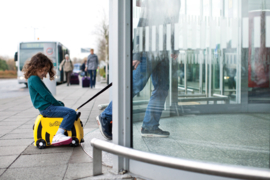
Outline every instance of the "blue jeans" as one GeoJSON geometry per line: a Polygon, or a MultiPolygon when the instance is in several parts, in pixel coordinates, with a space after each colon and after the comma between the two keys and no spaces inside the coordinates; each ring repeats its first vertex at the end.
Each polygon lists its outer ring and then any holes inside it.
{"type": "Polygon", "coordinates": [[[67,130],[71,130],[71,129],[73,126],[76,119],[77,114],[75,110],[62,106],[58,106],[50,105],[49,107],[42,111],[39,112],[44,116],[49,117],[62,117],[64,118],[60,126],[60,128],[67,130]]]}
{"type": "MultiPolygon", "coordinates": [[[[151,56],[145,53],[141,59],[141,63],[138,66],[136,70],[133,70],[133,92],[132,97],[136,96],[145,86],[150,76],[151,76],[152,81],[154,88],[147,107],[143,122],[142,127],[148,130],[153,130],[157,129],[159,125],[159,121],[163,110],[164,110],[164,105],[166,98],[168,94],[169,84],[169,62],[168,58],[151,60],[151,56]]],[[[112,118],[112,102],[110,102],[106,109],[101,113],[101,117],[106,119],[111,122],[112,118]]]]}
{"type": "Polygon", "coordinates": [[[88,70],[88,72],[90,75],[90,85],[91,89],[93,87],[95,87],[96,77],[96,70],[88,70]]]}

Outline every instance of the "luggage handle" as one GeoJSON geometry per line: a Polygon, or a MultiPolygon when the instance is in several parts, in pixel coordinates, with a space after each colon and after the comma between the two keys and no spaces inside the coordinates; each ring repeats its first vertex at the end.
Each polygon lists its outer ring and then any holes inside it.
{"type": "Polygon", "coordinates": [[[112,83],[111,83],[108,85],[96,94],[83,104],[76,109],[75,111],[77,111],[86,104],[98,96],[106,90],[112,86],[112,83]]]}
{"type": "Polygon", "coordinates": [[[78,112],[77,116],[76,117],[76,122],[78,120],[81,114],[81,112],[78,112]]]}

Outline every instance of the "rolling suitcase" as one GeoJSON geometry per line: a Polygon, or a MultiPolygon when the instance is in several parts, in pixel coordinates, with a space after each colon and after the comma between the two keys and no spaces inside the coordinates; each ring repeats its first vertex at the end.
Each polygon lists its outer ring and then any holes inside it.
{"type": "MultiPolygon", "coordinates": [[[[35,146],[40,149],[42,149],[46,147],[47,146],[51,145],[52,140],[58,129],[63,119],[62,117],[57,118],[47,117],[43,117],[42,115],[38,115],[38,116],[35,121],[35,123],[33,127],[34,145],[35,146]]],[[[83,125],[80,119],[81,112],[78,112],[77,117],[71,130],[72,131],[66,131],[65,135],[72,137],[72,141],[70,145],[74,147],[78,146],[80,143],[84,142],[84,136],[83,125]]],[[[76,109],[76,111],[77,111],[86,104],[99,95],[112,86],[112,83],[108,85],[96,94],[83,104],[76,109]]]]}
{"type": "Polygon", "coordinates": [[[79,75],[76,73],[72,73],[74,74],[71,74],[70,80],[70,84],[73,85],[74,84],[79,85],[79,75]]]}
{"type": "Polygon", "coordinates": [[[90,78],[88,77],[83,77],[82,80],[82,87],[90,87],[90,78]]]}
{"type": "MultiPolygon", "coordinates": [[[[33,131],[34,141],[35,141],[34,145],[40,149],[42,149],[46,146],[52,145],[51,144],[52,140],[58,129],[63,119],[64,118],[58,118],[44,117],[40,114],[36,119],[35,123],[33,127],[33,131]]],[[[71,130],[72,131],[66,131],[65,135],[72,137],[72,141],[70,145],[74,147],[78,146],[80,142],[81,143],[84,142],[83,136],[84,137],[83,125],[79,117],[81,113],[78,113],[76,121],[75,120],[74,125],[71,130]]]]}

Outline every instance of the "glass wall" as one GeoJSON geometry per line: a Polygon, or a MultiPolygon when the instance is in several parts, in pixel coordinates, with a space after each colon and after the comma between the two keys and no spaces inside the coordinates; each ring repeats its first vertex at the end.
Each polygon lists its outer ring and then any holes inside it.
{"type": "Polygon", "coordinates": [[[135,149],[181,158],[210,162],[265,168],[269,168],[269,157],[270,109],[270,86],[269,82],[270,46],[270,2],[263,0],[248,0],[244,1],[236,0],[133,0],[132,61],[133,65],[132,74],[132,117],[133,125],[132,144],[135,149]],[[257,104],[262,105],[267,110],[262,113],[261,109],[250,108],[257,104]]]}

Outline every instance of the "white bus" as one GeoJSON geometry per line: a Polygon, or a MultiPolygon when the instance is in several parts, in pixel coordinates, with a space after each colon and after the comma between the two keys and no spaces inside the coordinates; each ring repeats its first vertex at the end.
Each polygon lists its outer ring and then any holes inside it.
{"type": "Polygon", "coordinates": [[[18,70],[17,74],[18,82],[19,84],[24,83],[27,87],[27,82],[24,77],[22,70],[23,67],[26,61],[31,59],[32,56],[39,52],[43,53],[51,59],[55,68],[56,74],[55,79],[58,84],[66,81],[65,74],[63,71],[59,71],[59,66],[61,62],[64,58],[65,54],[69,54],[69,50],[59,42],[54,42],[50,41],[44,42],[46,41],[35,41],[33,42],[20,42],[18,46],[18,51],[15,53],[14,60],[17,61],[16,64],[18,70]]]}

